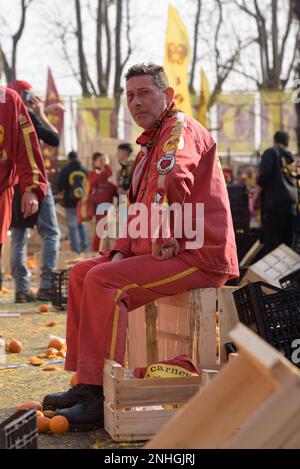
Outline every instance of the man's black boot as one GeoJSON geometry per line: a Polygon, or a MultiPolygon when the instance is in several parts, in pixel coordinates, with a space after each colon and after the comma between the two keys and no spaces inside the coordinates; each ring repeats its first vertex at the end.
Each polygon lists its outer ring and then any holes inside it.
{"type": "Polygon", "coordinates": [[[26,292],[16,292],[15,295],[15,303],[25,303],[36,302],[37,298],[36,297],[32,292],[28,291],[26,292]]]}
{"type": "Polygon", "coordinates": [[[99,385],[82,384],[78,384],[71,388],[66,392],[62,393],[50,394],[45,396],[43,402],[43,409],[48,410],[67,409],[83,401],[103,398],[103,387],[99,385]]]}
{"type": "Polygon", "coordinates": [[[103,396],[94,397],[89,400],[86,400],[69,408],[57,410],[54,415],[64,416],[68,420],[69,424],[69,431],[73,432],[77,431],[81,432],[94,430],[98,428],[104,428],[104,415],[103,400],[103,396]]]}

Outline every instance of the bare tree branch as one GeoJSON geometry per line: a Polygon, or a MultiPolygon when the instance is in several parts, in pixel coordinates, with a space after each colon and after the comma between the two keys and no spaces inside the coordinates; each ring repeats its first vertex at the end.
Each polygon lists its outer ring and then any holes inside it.
{"type": "Polygon", "coordinates": [[[111,4],[107,1],[106,0],[104,15],[104,22],[106,38],[107,59],[106,60],[106,85],[108,89],[109,85],[111,71],[112,51],[112,47],[111,34],[109,21],[108,12],[108,8],[111,4]]]}
{"type": "Polygon", "coordinates": [[[290,77],[296,61],[297,53],[299,53],[300,45],[300,25],[299,27],[296,35],[296,39],[294,48],[293,55],[288,71],[284,80],[282,80],[282,85],[283,89],[285,89],[290,77]]]}
{"type": "Polygon", "coordinates": [[[75,9],[76,13],[77,29],[76,33],[78,46],[79,65],[80,71],[80,78],[83,95],[90,95],[88,84],[88,79],[87,64],[85,58],[84,48],[83,43],[82,20],[81,15],[81,9],[80,0],[75,0],[75,9]]]}
{"type": "Polygon", "coordinates": [[[293,14],[292,4],[290,3],[289,7],[289,11],[287,21],[285,32],[283,38],[279,55],[280,57],[279,61],[280,66],[280,70],[282,70],[282,66],[283,62],[284,54],[286,50],[286,44],[289,34],[291,30],[291,26],[293,14]]]}
{"type": "Polygon", "coordinates": [[[126,28],[127,46],[127,54],[121,65],[121,73],[122,75],[125,66],[129,59],[132,52],[131,38],[130,35],[130,13],[129,0],[126,0],[126,28]]]}
{"type": "Polygon", "coordinates": [[[6,79],[8,82],[16,79],[17,71],[16,73],[17,63],[17,54],[18,46],[24,31],[26,22],[27,13],[28,7],[32,4],[34,0],[21,0],[20,4],[21,10],[21,16],[20,23],[18,29],[15,34],[12,35],[12,47],[11,62],[10,66],[9,61],[1,45],[0,50],[2,57],[6,79]]]}
{"type": "Polygon", "coordinates": [[[96,61],[97,65],[98,85],[101,95],[107,95],[107,84],[104,75],[103,71],[102,50],[102,28],[104,21],[104,5],[103,0],[98,0],[97,12],[96,31],[96,61]]]}
{"type": "Polygon", "coordinates": [[[197,0],[197,9],[195,21],[194,34],[194,44],[192,62],[190,78],[189,87],[190,93],[195,94],[194,84],[193,86],[195,75],[195,70],[197,58],[198,42],[198,36],[200,21],[200,16],[202,4],[202,0],[197,0]]]}

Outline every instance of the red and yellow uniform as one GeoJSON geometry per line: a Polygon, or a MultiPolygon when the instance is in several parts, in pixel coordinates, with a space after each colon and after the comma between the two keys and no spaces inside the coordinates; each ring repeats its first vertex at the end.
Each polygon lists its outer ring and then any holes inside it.
{"type": "MultiPolygon", "coordinates": [[[[151,256],[152,242],[164,243],[165,239],[160,237],[155,241],[151,239],[152,233],[146,238],[122,238],[117,241],[111,250],[105,251],[102,257],[80,263],[71,270],[70,278],[67,337],[68,349],[66,361],[66,370],[77,371],[79,382],[90,384],[101,384],[104,359],[111,358],[122,364],[124,360],[126,337],[127,312],[158,298],[194,288],[220,287],[230,278],[239,276],[234,234],[227,191],[216,151],[216,145],[209,133],[194,120],[169,108],[153,128],[144,132],[138,140],[142,147],[136,161],[132,183],[129,193],[130,203],[143,203],[150,210],[152,204],[156,202],[160,204],[191,204],[193,222],[196,222],[196,204],[204,204],[204,245],[197,249],[187,249],[186,244],[188,238],[184,236],[178,240],[181,253],[169,260],[157,260],[151,256]],[[127,258],[112,262],[111,258],[117,252],[123,253],[127,258]]],[[[172,222],[170,228],[170,237],[174,236],[172,222]]]]}
{"type": "MultiPolygon", "coordinates": [[[[108,165],[104,170],[100,172],[93,170],[89,172],[89,181],[90,189],[89,198],[94,207],[94,213],[96,213],[97,206],[102,203],[113,203],[114,197],[118,197],[117,186],[108,179],[112,176],[112,170],[108,165]]],[[[99,252],[99,247],[101,241],[97,234],[96,230],[98,222],[103,218],[103,215],[96,215],[95,230],[94,236],[92,244],[92,248],[94,252],[99,252]]]]}
{"type": "Polygon", "coordinates": [[[47,186],[44,165],[38,140],[27,111],[21,99],[15,91],[0,86],[0,244],[5,242],[11,219],[13,191],[13,185],[19,182],[21,192],[35,192],[39,200],[42,200],[45,195],[47,186]]]}

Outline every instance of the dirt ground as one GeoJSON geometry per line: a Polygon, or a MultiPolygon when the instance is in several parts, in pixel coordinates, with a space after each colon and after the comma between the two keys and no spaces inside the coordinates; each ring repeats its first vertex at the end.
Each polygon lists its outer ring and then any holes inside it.
{"type": "MultiPolygon", "coordinates": [[[[66,325],[66,313],[62,311],[56,311],[49,305],[51,311],[41,314],[39,310],[39,305],[33,303],[22,305],[14,305],[11,280],[7,279],[4,286],[10,292],[0,296],[0,334],[6,340],[14,338],[21,341],[24,347],[20,354],[6,354],[6,361],[5,366],[27,364],[28,358],[45,352],[49,341],[49,336],[52,335],[64,338],[66,325]],[[57,321],[57,326],[49,328],[45,325],[52,320],[57,321]]],[[[42,370],[43,365],[39,367],[27,366],[22,368],[0,371],[0,422],[13,415],[16,406],[28,400],[42,401],[44,394],[63,391],[68,389],[72,373],[65,372],[63,363],[54,365],[60,368],[57,372],[46,372],[42,370]]],[[[68,433],[61,437],[50,434],[38,435],[38,446],[42,449],[96,449],[133,448],[140,447],[140,444],[118,444],[113,442],[104,430],[83,433],[68,433]]]]}

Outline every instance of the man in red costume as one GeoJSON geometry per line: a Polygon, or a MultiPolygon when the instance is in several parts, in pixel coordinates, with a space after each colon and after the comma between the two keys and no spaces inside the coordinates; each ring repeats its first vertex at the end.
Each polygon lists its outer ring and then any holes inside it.
{"type": "Polygon", "coordinates": [[[37,137],[30,118],[26,109],[21,99],[16,92],[0,86],[0,257],[2,246],[6,240],[8,228],[10,227],[12,212],[13,187],[19,178],[20,189],[22,194],[21,208],[25,218],[32,215],[37,212],[39,201],[43,199],[45,195],[47,186],[43,161],[37,137]]]}
{"type": "Polygon", "coordinates": [[[204,203],[204,242],[203,246],[191,243],[192,237],[185,233],[179,236],[175,227],[177,216],[172,218],[167,234],[158,232],[160,222],[145,236],[135,236],[128,223],[128,231],[115,244],[112,249],[102,253],[102,257],[80,263],[71,270],[70,278],[67,329],[67,341],[68,349],[65,367],[67,371],[76,371],[79,384],[65,393],[45,396],[44,408],[57,409],[56,414],[65,416],[69,420],[71,430],[86,430],[103,425],[103,391],[102,386],[104,359],[113,359],[122,364],[124,360],[128,311],[133,310],[155,299],[193,288],[220,287],[229,279],[238,276],[238,265],[233,228],[226,186],[216,153],[216,145],[208,131],[193,119],[176,110],[173,102],[174,90],[169,87],[167,78],[162,67],[152,64],[146,65],[142,64],[131,67],[126,76],[126,88],[128,107],[135,121],[144,131],[137,141],[142,147],[137,157],[129,197],[130,205],[138,203],[150,212],[153,204],[165,211],[175,203],[184,210],[189,207],[189,220],[197,230],[193,233],[196,237],[201,227],[197,225],[199,216],[197,208],[204,203]]]}
{"type": "Polygon", "coordinates": [[[99,221],[105,215],[97,215],[96,213],[98,204],[105,203],[113,204],[114,198],[118,198],[117,186],[108,179],[112,176],[112,171],[109,165],[110,163],[108,155],[96,151],[93,156],[93,169],[89,173],[89,177],[90,191],[89,198],[94,207],[94,213],[96,214],[95,229],[94,237],[92,243],[92,250],[98,253],[101,248],[101,240],[97,233],[97,226],[99,221]]]}

